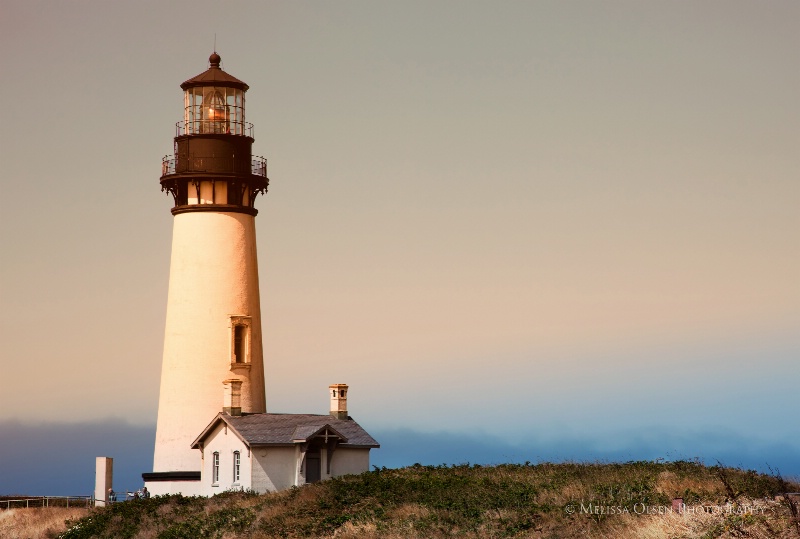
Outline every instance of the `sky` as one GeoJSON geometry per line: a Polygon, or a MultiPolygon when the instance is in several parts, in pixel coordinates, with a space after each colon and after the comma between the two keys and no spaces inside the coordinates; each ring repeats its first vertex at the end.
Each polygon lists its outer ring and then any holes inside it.
{"type": "Polygon", "coordinates": [[[0,493],[90,492],[95,452],[116,452],[115,467],[133,487],[150,465],[157,409],[171,242],[171,197],[159,190],[161,157],[171,152],[175,123],[183,118],[181,82],[204,71],[215,44],[225,70],[248,84],[246,119],[255,125],[254,153],[268,158],[269,193],[258,201],[257,232],[268,411],[326,413],[329,383],[349,383],[349,413],[383,444],[371,458],[375,465],[477,461],[699,459],[800,476],[800,74],[800,5],[795,1],[511,1],[175,2],[5,1],[0,4],[1,94],[6,105],[0,136],[0,451],[0,493]],[[33,477],[18,473],[20,461],[48,458],[41,444],[61,448],[52,471],[33,477]]]}

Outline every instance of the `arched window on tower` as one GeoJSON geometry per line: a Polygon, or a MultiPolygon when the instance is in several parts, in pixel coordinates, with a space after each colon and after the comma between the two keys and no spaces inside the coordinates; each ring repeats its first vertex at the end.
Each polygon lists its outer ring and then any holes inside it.
{"type": "Polygon", "coordinates": [[[238,367],[250,364],[251,348],[251,317],[245,316],[235,315],[230,317],[231,343],[230,351],[231,355],[231,367],[238,367]]]}
{"type": "Polygon", "coordinates": [[[241,325],[236,325],[234,333],[234,363],[243,363],[245,359],[245,326],[241,325]]]}

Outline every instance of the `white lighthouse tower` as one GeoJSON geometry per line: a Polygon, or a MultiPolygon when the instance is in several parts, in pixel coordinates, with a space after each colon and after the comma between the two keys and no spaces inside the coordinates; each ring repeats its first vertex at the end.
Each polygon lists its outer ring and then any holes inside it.
{"type": "Polygon", "coordinates": [[[195,494],[199,485],[201,465],[200,455],[190,447],[194,439],[223,406],[223,385],[240,387],[239,404],[243,413],[266,413],[255,224],[256,211],[254,204],[257,195],[267,191],[266,159],[252,156],[253,125],[245,122],[245,95],[249,85],[220,69],[221,58],[216,52],[209,57],[209,70],[180,84],[184,94],[184,116],[177,125],[173,154],[164,157],[160,184],[174,199],[174,224],[166,321],[153,472],[142,474],[152,494],[173,493],[195,494]]]}

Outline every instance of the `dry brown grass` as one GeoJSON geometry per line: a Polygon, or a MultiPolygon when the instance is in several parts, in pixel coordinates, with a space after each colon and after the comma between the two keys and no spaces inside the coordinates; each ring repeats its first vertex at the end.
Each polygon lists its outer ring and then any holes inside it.
{"type": "Polygon", "coordinates": [[[427,508],[418,504],[412,503],[406,503],[398,506],[387,511],[387,515],[390,519],[404,521],[424,518],[430,515],[430,510],[427,508]]]}
{"type": "Polygon", "coordinates": [[[65,520],[81,518],[87,515],[87,508],[72,508],[51,507],[47,508],[16,508],[5,510],[0,510],[0,536],[4,539],[38,539],[54,535],[66,530],[65,520]]]}
{"type": "Polygon", "coordinates": [[[717,478],[713,477],[703,477],[689,476],[679,477],[675,472],[666,471],[660,473],[656,485],[657,491],[671,497],[679,497],[687,489],[696,492],[712,492],[718,495],[724,494],[724,489],[717,478]]]}
{"type": "MultiPolygon", "coordinates": [[[[787,504],[774,500],[775,493],[799,489],[800,485],[778,486],[777,479],[746,471],[703,466],[692,462],[665,463],[636,462],[620,464],[606,463],[435,467],[415,466],[400,470],[381,470],[263,496],[244,493],[228,493],[210,499],[171,497],[126,503],[92,512],[91,527],[72,535],[75,539],[131,537],[135,539],[155,539],[164,534],[172,538],[219,537],[226,539],[320,538],[331,539],[442,539],[452,537],[469,539],[522,538],[555,539],[730,539],[741,537],[756,539],[800,539],[792,523],[787,504]],[[692,510],[684,514],[672,513],[672,499],[681,496],[692,510]],[[743,515],[724,509],[729,501],[760,510],[743,515]],[[624,508],[622,513],[583,511],[582,506],[624,508]],[[634,514],[633,506],[658,507],[660,514],[634,514]]],[[[47,537],[46,524],[13,534],[0,526],[0,537],[47,537]]],[[[56,526],[62,531],[64,516],[59,516],[56,526]]]]}
{"type": "Polygon", "coordinates": [[[756,508],[754,513],[744,518],[735,514],[735,507],[729,513],[726,505],[711,513],[693,512],[682,515],[678,514],[662,515],[637,519],[619,535],[619,539],[658,539],[712,537],[727,539],[746,537],[753,539],[797,539],[798,535],[791,527],[784,507],[779,503],[745,499],[740,501],[740,506],[756,508]]]}

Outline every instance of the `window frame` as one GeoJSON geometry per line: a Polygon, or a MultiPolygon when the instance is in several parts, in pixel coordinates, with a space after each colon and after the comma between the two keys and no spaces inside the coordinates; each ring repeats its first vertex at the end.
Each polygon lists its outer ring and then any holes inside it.
{"type": "Polygon", "coordinates": [[[215,451],[212,455],[212,486],[215,486],[219,484],[219,469],[220,465],[219,452],[215,451]]]}
{"type": "Polygon", "coordinates": [[[230,358],[231,368],[244,367],[249,367],[251,363],[252,351],[252,317],[240,315],[232,315],[230,319],[230,358]],[[237,347],[237,332],[240,332],[240,345],[237,347]],[[237,351],[243,352],[237,355],[237,351]],[[244,357],[237,357],[242,354],[244,357]]]}

